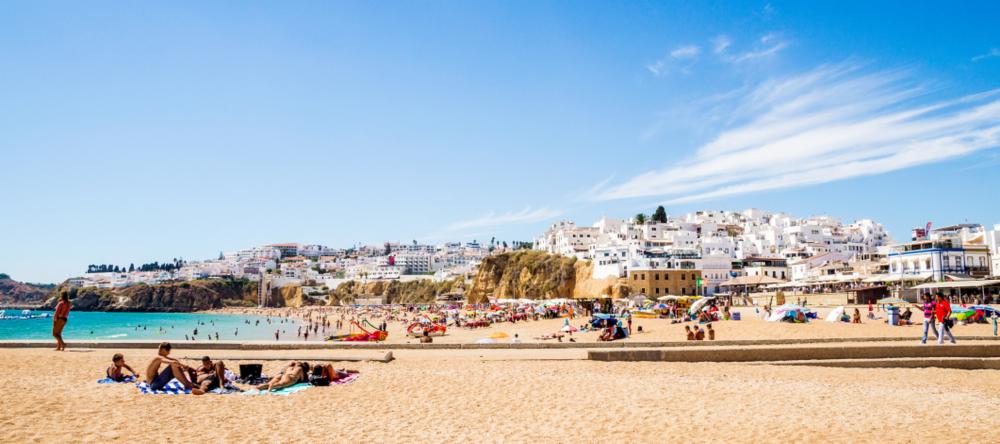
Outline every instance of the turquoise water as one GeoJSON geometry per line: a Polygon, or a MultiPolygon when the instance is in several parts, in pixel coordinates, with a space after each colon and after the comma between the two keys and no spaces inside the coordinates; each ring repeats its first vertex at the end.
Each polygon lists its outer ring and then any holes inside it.
{"type": "MultiPolygon", "coordinates": [[[[214,340],[217,332],[220,340],[274,340],[275,330],[285,330],[280,335],[281,340],[297,340],[297,330],[300,324],[297,320],[286,320],[282,323],[280,318],[268,318],[263,316],[177,313],[97,312],[74,312],[70,316],[62,336],[68,340],[161,340],[182,341],[194,335],[194,330],[198,329],[197,341],[209,340],[208,335],[214,340]]],[[[51,339],[52,318],[22,320],[10,319],[0,320],[0,340],[28,340],[51,339]]],[[[21,310],[6,310],[7,315],[19,315],[21,310]]],[[[31,312],[37,314],[44,312],[31,312]]]]}

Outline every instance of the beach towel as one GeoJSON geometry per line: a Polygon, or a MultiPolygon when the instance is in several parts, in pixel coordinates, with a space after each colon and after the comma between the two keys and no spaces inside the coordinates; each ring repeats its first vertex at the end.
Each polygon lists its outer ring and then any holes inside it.
{"type": "Polygon", "coordinates": [[[137,387],[140,392],[144,394],[169,394],[173,395],[184,394],[190,394],[191,390],[186,388],[176,379],[172,379],[166,384],[162,390],[152,390],[147,382],[143,381],[138,383],[137,387]]]}
{"type": "MultiPolygon", "coordinates": [[[[171,379],[162,390],[151,390],[148,383],[144,381],[138,383],[137,387],[142,394],[190,394],[192,390],[184,388],[183,384],[176,379],[171,379]]],[[[224,386],[208,391],[208,393],[217,394],[226,394],[241,393],[244,391],[230,383],[236,379],[236,375],[227,368],[224,376],[227,380],[224,386]]]]}
{"type": "Polygon", "coordinates": [[[97,380],[97,384],[105,384],[128,383],[136,382],[136,378],[133,376],[126,376],[124,380],[121,381],[117,381],[107,377],[102,379],[97,380]]]}
{"type": "Polygon", "coordinates": [[[337,380],[331,382],[331,384],[340,385],[345,385],[353,382],[360,377],[360,373],[351,373],[344,377],[337,380]]]}
{"type": "Polygon", "coordinates": [[[275,395],[286,396],[312,387],[312,385],[308,383],[299,383],[294,385],[284,388],[277,390],[269,391],[253,390],[249,390],[242,393],[245,395],[275,395]]]}

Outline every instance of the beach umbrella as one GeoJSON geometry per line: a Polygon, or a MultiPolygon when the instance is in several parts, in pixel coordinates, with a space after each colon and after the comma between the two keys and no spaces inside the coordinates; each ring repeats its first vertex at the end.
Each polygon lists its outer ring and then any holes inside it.
{"type": "Polygon", "coordinates": [[[688,313],[692,315],[696,313],[710,301],[716,298],[712,297],[705,297],[707,298],[702,298],[694,302],[691,306],[688,313]]]}

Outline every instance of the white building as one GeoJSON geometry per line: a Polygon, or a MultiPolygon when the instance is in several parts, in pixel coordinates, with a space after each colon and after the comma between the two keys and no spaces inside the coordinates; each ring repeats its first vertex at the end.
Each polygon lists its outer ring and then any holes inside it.
{"type": "Polygon", "coordinates": [[[1000,224],[995,224],[992,230],[985,231],[985,241],[991,260],[991,276],[1000,276],[1000,224]]]}

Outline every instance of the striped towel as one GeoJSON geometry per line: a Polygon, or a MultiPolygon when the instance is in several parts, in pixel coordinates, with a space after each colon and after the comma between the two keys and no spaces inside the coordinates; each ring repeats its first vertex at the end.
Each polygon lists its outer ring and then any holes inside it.
{"type": "Polygon", "coordinates": [[[99,384],[107,384],[126,383],[130,383],[135,382],[136,378],[133,376],[126,376],[124,380],[120,381],[116,381],[110,378],[104,378],[96,381],[99,384]]]}
{"type": "Polygon", "coordinates": [[[138,383],[137,387],[140,392],[144,394],[169,394],[173,395],[182,394],[190,394],[191,390],[185,388],[177,379],[173,379],[167,383],[162,390],[152,390],[147,382],[143,381],[138,383]]]}
{"type": "MultiPolygon", "coordinates": [[[[137,387],[142,394],[190,394],[192,390],[184,388],[183,384],[176,379],[172,379],[166,384],[162,390],[151,390],[148,383],[144,381],[138,383],[137,387]]],[[[220,394],[226,394],[241,393],[244,391],[230,383],[237,378],[234,373],[227,369],[225,374],[226,384],[222,387],[211,390],[207,393],[220,394]]]]}

